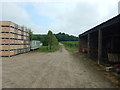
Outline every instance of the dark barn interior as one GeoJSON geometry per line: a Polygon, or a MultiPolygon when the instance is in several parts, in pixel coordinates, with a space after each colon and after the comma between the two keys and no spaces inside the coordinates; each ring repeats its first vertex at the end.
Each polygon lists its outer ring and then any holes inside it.
{"type": "Polygon", "coordinates": [[[82,34],[79,35],[79,52],[87,53],[88,57],[94,57],[99,58],[97,59],[101,61],[108,62],[116,63],[120,62],[120,15],[117,15],[117,16],[97,26],[87,31],[82,34]]]}

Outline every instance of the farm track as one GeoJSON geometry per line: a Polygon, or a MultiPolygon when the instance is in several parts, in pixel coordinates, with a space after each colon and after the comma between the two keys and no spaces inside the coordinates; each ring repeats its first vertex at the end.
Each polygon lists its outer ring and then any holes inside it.
{"type": "Polygon", "coordinates": [[[47,53],[31,52],[24,54],[19,55],[8,58],[3,58],[2,61],[2,69],[3,67],[2,76],[2,82],[3,88],[113,88],[116,86],[114,85],[97,71],[92,65],[93,64],[86,63],[86,59],[81,55],[82,56],[77,57],[73,54],[66,51],[64,47],[61,44],[61,47],[59,51],[51,53],[47,53]]]}

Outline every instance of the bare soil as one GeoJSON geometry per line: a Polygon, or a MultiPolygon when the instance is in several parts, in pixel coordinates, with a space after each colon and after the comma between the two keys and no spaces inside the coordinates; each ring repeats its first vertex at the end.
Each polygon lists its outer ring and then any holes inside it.
{"type": "Polygon", "coordinates": [[[11,57],[7,57],[2,59],[2,82],[3,88],[115,88],[116,86],[110,81],[103,76],[99,71],[94,68],[93,64],[88,63],[86,58],[82,58],[84,57],[81,55],[77,56],[72,53],[68,52],[62,45],[60,49],[60,50],[56,52],[51,53],[47,53],[31,52],[15,56],[11,57]]]}

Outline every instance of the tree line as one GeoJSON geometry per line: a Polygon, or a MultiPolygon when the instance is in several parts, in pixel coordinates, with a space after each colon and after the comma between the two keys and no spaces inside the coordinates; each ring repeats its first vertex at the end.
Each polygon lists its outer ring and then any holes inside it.
{"type": "Polygon", "coordinates": [[[48,42],[51,43],[50,41],[51,41],[49,38],[52,37],[53,38],[52,41],[52,43],[57,44],[56,41],[60,42],[63,41],[78,41],[78,37],[72,35],[64,34],[66,33],[61,33],[61,32],[57,34],[53,34],[52,31],[48,31],[48,34],[32,34],[31,32],[31,40],[38,40],[42,42],[44,46],[48,46],[48,42]],[[49,42],[48,39],[50,40],[49,42]]]}
{"type": "Polygon", "coordinates": [[[42,42],[43,44],[43,46],[48,46],[48,49],[51,50],[52,48],[53,47],[58,46],[58,42],[59,43],[56,37],[52,32],[52,31],[49,30],[47,34],[43,35],[39,34],[32,34],[34,33],[30,32],[30,40],[37,40],[42,42]]]}
{"type": "Polygon", "coordinates": [[[59,41],[78,41],[78,37],[71,35],[63,33],[59,32],[61,33],[55,34],[54,34],[58,40],[59,41]]]}

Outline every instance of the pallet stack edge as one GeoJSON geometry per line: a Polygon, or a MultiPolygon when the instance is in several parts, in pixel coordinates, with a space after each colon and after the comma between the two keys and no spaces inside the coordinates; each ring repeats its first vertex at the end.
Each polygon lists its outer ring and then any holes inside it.
{"type": "Polygon", "coordinates": [[[14,23],[10,21],[0,21],[0,56],[5,57],[9,57],[23,53],[29,52],[30,50],[30,31],[26,28],[14,23]]]}

